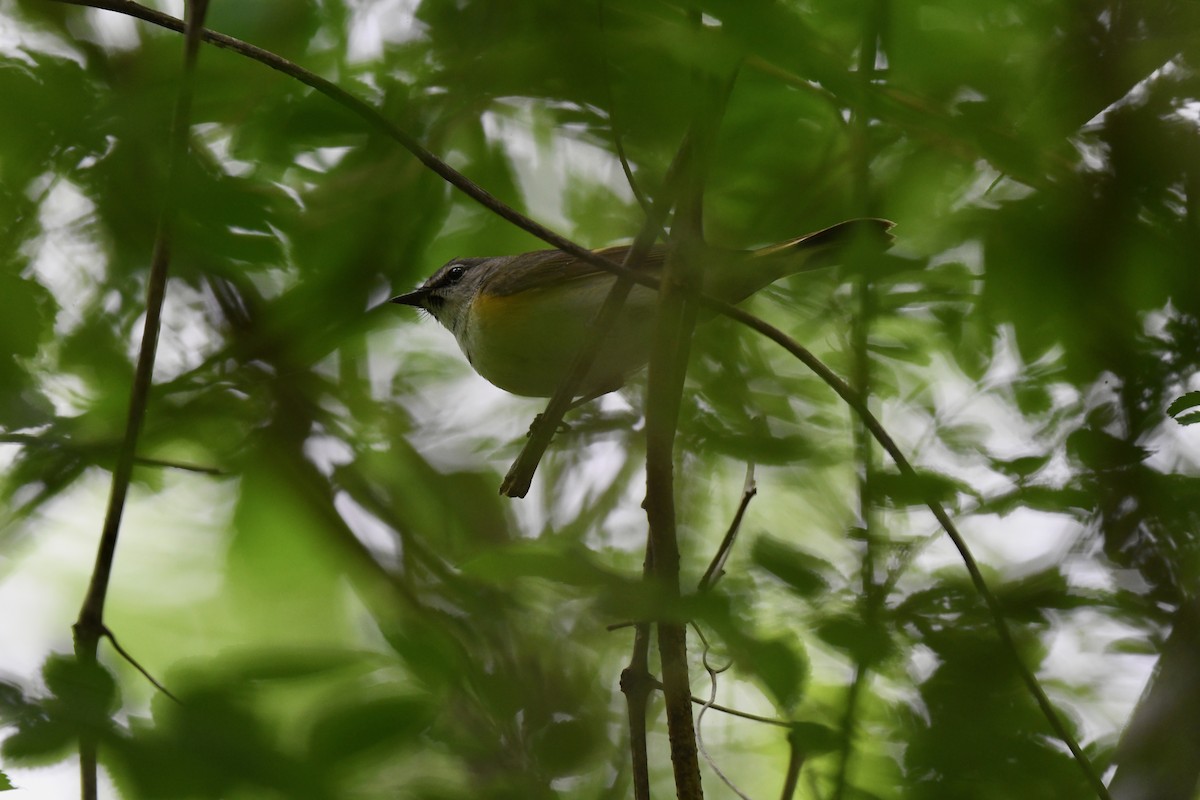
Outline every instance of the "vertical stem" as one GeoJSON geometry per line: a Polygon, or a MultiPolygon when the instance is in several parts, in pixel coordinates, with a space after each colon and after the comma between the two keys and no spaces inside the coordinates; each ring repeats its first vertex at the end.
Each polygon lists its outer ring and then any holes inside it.
{"type": "MultiPolygon", "coordinates": [[[[189,0],[186,9],[183,66],[172,121],[165,192],[158,222],[146,293],[146,311],[124,435],[113,473],[110,496],[91,580],[74,627],[76,656],[84,663],[94,663],[97,659],[99,640],[105,634],[104,611],[114,560],[123,510],[132,476],[139,436],[143,425],[151,386],[171,251],[171,234],[176,205],[178,164],[186,153],[195,66],[207,0],[189,0]]],[[[96,800],[98,793],[98,762],[97,743],[94,736],[84,735],[79,744],[82,800],[96,800]]]]}
{"type": "MultiPolygon", "coordinates": [[[[635,628],[635,637],[631,661],[621,675],[621,690],[625,694],[629,727],[634,796],[635,800],[650,800],[648,751],[647,740],[647,712],[648,702],[653,690],[653,681],[649,668],[650,625],[645,622],[638,622],[635,628]]],[[[644,579],[649,580],[653,571],[653,551],[651,543],[648,539],[643,570],[644,579]]]]}
{"type": "MultiPolygon", "coordinates": [[[[852,118],[851,131],[853,141],[856,211],[863,216],[872,216],[874,207],[870,189],[870,145],[868,128],[871,116],[867,103],[870,96],[870,84],[874,76],[886,0],[873,0],[864,10],[863,31],[857,67],[860,88],[859,101],[852,118]]],[[[861,574],[863,615],[869,626],[875,620],[880,590],[876,583],[876,544],[873,484],[875,454],[871,437],[861,420],[856,420],[853,429],[858,476],[859,524],[863,544],[861,574]]],[[[853,372],[851,382],[855,391],[866,401],[871,391],[870,358],[868,347],[871,323],[874,313],[874,295],[870,281],[863,270],[858,270],[854,289],[856,309],[851,328],[851,346],[853,354],[853,372]]],[[[846,704],[841,723],[842,743],[832,799],[842,800],[848,784],[854,749],[854,736],[862,697],[870,681],[871,665],[859,660],[846,697],[846,704]]]]}
{"type": "MultiPolygon", "coordinates": [[[[674,442],[684,374],[691,331],[684,329],[688,316],[684,311],[685,299],[674,279],[680,260],[673,255],[667,261],[659,296],[658,320],[650,366],[646,421],[647,439],[647,488],[645,506],[649,525],[653,576],[669,606],[674,606],[680,594],[680,554],[677,537],[674,497],[674,442]]],[[[697,800],[703,796],[701,785],[686,654],[686,631],[684,625],[676,621],[660,621],[657,626],[669,739],[677,793],[680,800],[697,800]]]]}
{"type": "Polygon", "coordinates": [[[800,744],[794,728],[788,734],[789,756],[783,787],[781,791],[781,800],[792,800],[798,787],[800,772],[805,761],[805,750],[800,744]]]}
{"type": "MultiPolygon", "coordinates": [[[[688,299],[685,287],[695,286],[695,259],[688,258],[688,251],[702,240],[702,174],[708,151],[705,108],[701,108],[694,126],[696,151],[676,216],[677,243],[664,265],[658,297],[657,320],[650,358],[646,407],[647,456],[647,488],[645,506],[649,527],[652,574],[669,607],[680,597],[680,555],[676,526],[673,459],[676,430],[693,329],[696,321],[696,303],[688,299]]],[[[698,800],[703,797],[686,653],[686,628],[680,621],[659,621],[658,638],[668,730],[677,795],[680,800],[698,800]]]]}

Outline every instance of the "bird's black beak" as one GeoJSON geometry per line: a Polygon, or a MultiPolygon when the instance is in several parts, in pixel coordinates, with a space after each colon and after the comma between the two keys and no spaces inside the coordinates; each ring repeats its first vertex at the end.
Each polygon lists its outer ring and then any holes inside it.
{"type": "Polygon", "coordinates": [[[400,295],[390,299],[388,302],[412,306],[419,308],[426,308],[426,300],[429,295],[429,290],[423,287],[404,294],[400,295]]]}

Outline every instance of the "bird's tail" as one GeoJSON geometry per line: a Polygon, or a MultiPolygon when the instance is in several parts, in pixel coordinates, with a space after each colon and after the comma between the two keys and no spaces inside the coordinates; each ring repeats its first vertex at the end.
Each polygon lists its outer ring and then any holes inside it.
{"type": "Polygon", "coordinates": [[[895,239],[889,232],[895,223],[881,218],[858,218],[839,223],[818,231],[790,240],[751,251],[750,258],[730,270],[723,270],[709,287],[710,293],[733,302],[739,302],[764,287],[788,275],[829,267],[841,262],[848,247],[856,244],[885,251],[895,239]]]}
{"type": "Polygon", "coordinates": [[[821,254],[836,255],[842,248],[859,241],[885,250],[895,240],[889,230],[895,225],[891,221],[878,218],[858,218],[839,223],[818,231],[790,240],[755,250],[753,256],[767,258],[796,254],[807,254],[804,270],[820,268],[836,262],[827,258],[824,263],[819,263],[821,254]]]}

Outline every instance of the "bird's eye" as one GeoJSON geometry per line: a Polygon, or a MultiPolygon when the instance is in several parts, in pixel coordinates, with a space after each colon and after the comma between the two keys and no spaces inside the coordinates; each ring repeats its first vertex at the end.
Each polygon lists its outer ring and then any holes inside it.
{"type": "Polygon", "coordinates": [[[446,282],[449,284],[454,284],[460,281],[466,272],[466,268],[461,265],[454,265],[446,272],[446,282]]]}

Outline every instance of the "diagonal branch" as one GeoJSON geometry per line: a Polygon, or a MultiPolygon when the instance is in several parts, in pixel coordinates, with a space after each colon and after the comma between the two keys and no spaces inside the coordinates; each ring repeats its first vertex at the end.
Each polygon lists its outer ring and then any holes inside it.
{"type": "MultiPolygon", "coordinates": [[[[104,609],[114,561],[121,520],[136,459],[137,443],[145,417],[155,360],[171,252],[172,232],[177,203],[179,165],[186,153],[200,31],[207,7],[207,0],[192,0],[187,3],[183,65],[171,125],[164,199],[159,218],[147,285],[145,317],[124,436],[113,473],[110,496],[91,579],[74,628],[76,655],[82,662],[96,661],[99,639],[108,632],[104,622],[104,609]]],[[[93,735],[80,738],[81,793],[84,800],[94,800],[97,796],[97,743],[93,735]]]]}
{"type": "MultiPolygon", "coordinates": [[[[330,81],[276,54],[225,34],[204,28],[199,31],[199,36],[205,42],[250,58],[315,89],[362,118],[375,129],[396,141],[434,173],[497,215],[552,245],[578,256],[591,253],[554,231],[527,217],[501,201],[425,148],[413,137],[367,103],[330,81]]],[[[184,31],[184,21],[129,0],[49,0],[55,2],[118,12],[178,32],[184,31]]],[[[602,258],[605,265],[614,263],[602,258]]]]}
{"type": "MultiPolygon", "coordinates": [[[[1032,671],[1023,661],[1017,648],[1000,602],[988,585],[965,540],[941,504],[930,495],[923,500],[959,552],[975,588],[987,606],[999,639],[1012,658],[1022,680],[1057,737],[1066,745],[1099,798],[1111,800],[1111,796],[1092,763],[1068,729],[1032,671]]],[[[864,399],[813,354],[793,339],[757,317],[728,304],[702,297],[702,304],[719,311],[776,342],[803,363],[828,385],[854,410],[873,437],[891,457],[901,474],[915,481],[916,472],[890,435],[868,408],[864,399]]]]}
{"type": "Polygon", "coordinates": [[[755,463],[748,461],[742,496],[729,527],[709,565],[698,583],[698,591],[702,593],[710,590],[724,574],[724,567],[731,553],[745,515],[750,503],[757,494],[757,485],[755,479],[755,463]]]}

